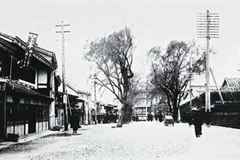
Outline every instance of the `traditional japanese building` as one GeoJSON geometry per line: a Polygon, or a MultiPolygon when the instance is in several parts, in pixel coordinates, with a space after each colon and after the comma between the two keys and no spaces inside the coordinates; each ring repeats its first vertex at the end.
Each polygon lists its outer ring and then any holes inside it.
{"type": "MultiPolygon", "coordinates": [[[[240,128],[240,78],[225,78],[220,88],[220,92],[219,93],[216,89],[211,91],[211,111],[212,119],[211,117],[212,124],[229,127],[240,128]]],[[[204,112],[205,108],[205,93],[201,93],[200,95],[192,99],[192,104],[194,105],[195,104],[201,107],[204,112]]],[[[186,120],[187,114],[189,113],[190,109],[190,102],[187,102],[181,105],[181,112],[182,120],[186,120]]]]}
{"type": "Polygon", "coordinates": [[[56,89],[55,84],[56,80],[55,71],[57,68],[57,61],[54,53],[38,46],[36,42],[38,34],[30,33],[27,43],[25,42],[18,37],[13,37],[3,33],[0,33],[0,139],[6,139],[11,134],[15,134],[21,136],[26,135],[30,133],[43,131],[53,127],[55,124],[55,93],[56,89]]]}
{"type": "Polygon", "coordinates": [[[70,122],[71,116],[73,110],[79,110],[80,118],[80,124],[89,124],[89,119],[90,115],[89,110],[89,99],[91,94],[87,92],[79,90],[77,86],[74,86],[74,85],[67,82],[66,84],[67,98],[67,111],[68,109],[67,115],[65,115],[64,111],[63,98],[62,86],[59,87],[59,90],[57,95],[56,96],[56,115],[57,125],[61,125],[60,126],[64,125],[64,116],[66,116],[68,117],[68,122],[70,122]]]}

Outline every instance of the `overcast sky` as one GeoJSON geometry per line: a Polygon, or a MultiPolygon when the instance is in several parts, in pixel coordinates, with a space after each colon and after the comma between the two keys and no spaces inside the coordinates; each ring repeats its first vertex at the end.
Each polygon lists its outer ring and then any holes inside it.
{"type": "MultiPolygon", "coordinates": [[[[64,29],[71,31],[65,35],[67,41],[65,42],[66,62],[66,71],[67,81],[75,84],[82,90],[86,91],[91,89],[92,83],[87,83],[89,74],[89,64],[82,59],[85,51],[84,46],[89,42],[96,39],[110,34],[115,31],[118,31],[126,26],[130,28],[134,37],[134,43],[136,47],[134,51],[134,59],[133,70],[144,75],[149,71],[146,62],[146,52],[155,45],[161,45],[164,49],[171,40],[179,40],[190,41],[194,39],[204,47],[206,43],[204,39],[197,39],[196,29],[197,13],[204,13],[208,10],[212,13],[219,13],[220,17],[220,35],[218,39],[211,39],[210,42],[217,54],[211,56],[210,63],[219,86],[223,81],[224,77],[239,77],[240,73],[238,72],[240,61],[240,0],[140,0],[38,0],[23,0],[19,1],[9,0],[2,0],[0,14],[0,31],[13,36],[18,36],[23,40],[27,41],[29,31],[39,34],[37,42],[39,46],[48,50],[55,52],[59,66],[58,73],[61,74],[61,35],[54,32],[61,29],[54,26],[62,21],[71,26],[64,29]]],[[[195,78],[195,84],[204,85],[204,76],[195,78]]]]}

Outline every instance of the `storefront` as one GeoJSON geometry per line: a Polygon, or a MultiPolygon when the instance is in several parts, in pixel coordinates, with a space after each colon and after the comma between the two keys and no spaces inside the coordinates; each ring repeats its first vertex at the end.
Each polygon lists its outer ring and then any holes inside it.
{"type": "Polygon", "coordinates": [[[29,33],[28,41],[26,42],[17,37],[13,37],[0,32],[0,139],[7,139],[9,135],[15,135],[22,136],[31,133],[38,132],[52,128],[55,124],[55,100],[56,88],[55,84],[57,64],[56,58],[54,53],[39,47],[37,43],[37,39],[38,35],[34,33],[29,33]]]}
{"type": "Polygon", "coordinates": [[[30,88],[14,82],[1,82],[0,103],[1,113],[0,111],[1,116],[1,120],[0,131],[1,129],[0,138],[5,139],[10,134],[16,134],[20,136],[26,135],[30,133],[39,132],[48,129],[49,123],[48,125],[49,117],[49,107],[53,99],[45,95],[39,93],[30,88]]]}

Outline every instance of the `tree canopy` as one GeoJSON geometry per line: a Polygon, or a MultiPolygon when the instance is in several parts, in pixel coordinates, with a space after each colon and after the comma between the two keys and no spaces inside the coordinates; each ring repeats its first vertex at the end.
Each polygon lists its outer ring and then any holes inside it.
{"type": "Polygon", "coordinates": [[[154,87],[153,88],[152,94],[166,94],[167,100],[170,110],[173,114],[175,120],[177,119],[178,109],[180,102],[184,95],[189,81],[193,74],[201,74],[205,69],[205,55],[201,48],[194,43],[195,42],[187,43],[180,41],[171,41],[164,52],[160,46],[155,46],[149,50],[148,55],[151,61],[151,69],[150,76],[151,82],[154,87]]]}
{"type": "Polygon", "coordinates": [[[130,90],[131,83],[131,79],[132,79],[134,75],[131,68],[132,67],[133,57],[132,52],[134,47],[133,42],[133,37],[129,28],[126,28],[119,31],[115,32],[108,36],[99,39],[90,43],[89,47],[89,51],[85,54],[85,58],[90,61],[94,62],[96,67],[95,78],[98,85],[107,89],[123,104],[122,108],[123,116],[129,105],[128,98],[130,90]]]}

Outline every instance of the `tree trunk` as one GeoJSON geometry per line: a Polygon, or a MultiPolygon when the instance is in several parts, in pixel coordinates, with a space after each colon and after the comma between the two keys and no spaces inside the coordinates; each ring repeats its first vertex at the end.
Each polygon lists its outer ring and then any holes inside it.
{"type": "Polygon", "coordinates": [[[126,104],[122,104],[123,106],[122,105],[121,110],[120,117],[117,123],[117,127],[122,127],[122,126],[124,122],[125,115],[126,111],[126,104]]]}
{"type": "Polygon", "coordinates": [[[117,127],[122,127],[124,121],[125,113],[126,112],[122,112],[120,117],[117,123],[117,127]]]}
{"type": "Polygon", "coordinates": [[[177,121],[178,116],[178,112],[177,101],[177,97],[179,96],[175,96],[173,104],[173,115],[174,121],[177,121]]]}
{"type": "Polygon", "coordinates": [[[130,122],[131,120],[131,114],[132,110],[131,105],[127,104],[129,103],[124,103],[126,104],[123,104],[123,106],[121,110],[122,110],[122,112],[120,116],[119,120],[117,124],[117,127],[122,127],[122,125],[130,122]]]}
{"type": "Polygon", "coordinates": [[[171,102],[169,97],[167,97],[167,103],[169,107],[169,112],[172,113],[172,109],[171,102]]]}
{"type": "Polygon", "coordinates": [[[178,108],[175,106],[173,109],[173,115],[174,121],[177,121],[178,117],[178,108]]]}

